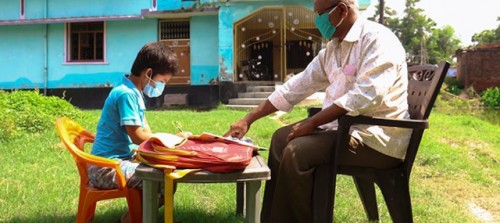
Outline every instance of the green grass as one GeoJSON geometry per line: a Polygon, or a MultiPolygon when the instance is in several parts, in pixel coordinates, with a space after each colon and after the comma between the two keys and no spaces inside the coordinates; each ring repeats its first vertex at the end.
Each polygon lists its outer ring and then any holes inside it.
{"type": "MultiPolygon", "coordinates": [[[[500,127],[470,115],[452,115],[445,111],[434,110],[430,118],[431,128],[426,131],[413,171],[410,184],[415,222],[481,222],[468,210],[471,204],[484,208],[493,214],[500,213],[500,170],[499,165],[500,127]]],[[[54,128],[44,133],[28,135],[0,144],[0,222],[74,222],[77,205],[79,177],[72,157],[60,143],[54,128]]],[[[174,216],[178,222],[243,222],[242,218],[235,215],[235,188],[233,184],[179,184],[175,197],[174,216]]],[[[180,122],[185,130],[196,134],[206,131],[219,134],[223,134],[232,122],[243,116],[245,112],[221,108],[207,112],[198,112],[189,110],[167,111],[148,111],[146,115],[153,131],[176,132],[171,122],[175,120],[180,122]]],[[[349,177],[339,175],[338,179],[335,209],[335,222],[366,222],[366,218],[354,185],[349,177]]],[[[306,116],[305,108],[300,107],[278,119],[266,118],[253,124],[248,136],[261,146],[268,146],[272,132],[284,123],[292,123],[306,116]]],[[[97,207],[95,222],[115,222],[127,208],[123,198],[99,203],[97,207]]],[[[85,127],[94,132],[101,111],[85,111],[85,117],[78,121],[85,127]]],[[[382,197],[378,196],[381,222],[391,222],[382,197]]],[[[267,152],[261,152],[263,156],[267,158],[267,152]]]]}

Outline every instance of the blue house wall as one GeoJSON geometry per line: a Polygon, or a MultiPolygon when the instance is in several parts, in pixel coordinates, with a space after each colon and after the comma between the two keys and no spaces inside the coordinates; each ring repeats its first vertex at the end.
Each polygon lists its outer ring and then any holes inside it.
{"type": "Polygon", "coordinates": [[[194,16],[190,18],[191,26],[190,24],[191,38],[191,85],[206,85],[217,80],[219,71],[218,52],[218,44],[219,40],[218,31],[218,16],[194,16]]]}
{"type": "Polygon", "coordinates": [[[44,63],[46,57],[44,53],[45,49],[44,45],[45,41],[44,35],[45,31],[45,25],[32,25],[28,26],[0,26],[0,49],[1,54],[0,61],[0,67],[2,67],[0,74],[1,78],[0,85],[3,88],[29,88],[40,87],[39,84],[43,83],[44,63]]]}
{"type": "Polygon", "coordinates": [[[0,89],[65,88],[106,87],[118,82],[123,74],[128,72],[135,56],[138,51],[145,43],[158,40],[157,19],[151,19],[139,20],[141,9],[150,8],[151,0],[122,1],[118,0],[94,0],[91,5],[86,1],[46,0],[31,0],[25,2],[25,18],[20,18],[20,1],[3,1],[0,10],[0,21],[11,24],[0,26],[0,66],[4,68],[0,80],[0,89]],[[95,22],[118,16],[122,16],[124,20],[129,15],[133,20],[105,21],[105,51],[106,55],[104,63],[92,64],[72,64],[66,62],[65,53],[65,21],[72,21],[72,19],[85,19],[94,17],[95,22]]]}
{"type": "MultiPolygon", "coordinates": [[[[101,16],[132,15],[139,15],[141,9],[146,9],[151,7],[151,0],[135,0],[131,1],[115,0],[91,0],[93,1],[74,0],[70,1],[66,0],[25,0],[25,19],[40,19],[53,18],[76,17],[101,16]]],[[[0,16],[0,20],[15,20],[19,19],[20,7],[20,1],[16,0],[1,1],[0,16]]]]}
{"type": "Polygon", "coordinates": [[[0,46],[2,57],[0,61],[0,67],[4,68],[2,73],[7,71],[9,74],[1,74],[0,87],[4,89],[63,88],[109,87],[120,80],[122,75],[130,72],[130,68],[137,53],[144,44],[148,42],[157,41],[157,20],[150,19],[146,20],[112,21],[105,22],[106,36],[106,61],[101,64],[71,64],[65,62],[65,24],[30,25],[14,26],[0,26],[0,46]],[[46,31],[48,39],[45,39],[46,31]],[[44,68],[48,68],[45,74],[44,68]]]}
{"type": "MultiPolygon", "coordinates": [[[[268,6],[301,5],[311,9],[314,1],[286,0],[260,1],[226,1],[202,0],[198,2],[177,0],[159,0],[156,9],[152,8],[152,0],[123,1],[119,0],[95,0],[91,2],[83,0],[33,0],[25,1],[25,18],[20,18],[20,0],[10,0],[1,2],[0,14],[0,89],[8,90],[19,89],[41,89],[45,92],[56,91],[64,91],[72,89],[79,94],[93,92],[97,89],[109,89],[120,80],[123,75],[130,72],[130,68],[137,52],[145,43],[159,40],[158,25],[160,20],[188,19],[190,23],[190,84],[178,91],[194,95],[189,97],[194,98],[202,97],[205,91],[213,92],[219,81],[231,81],[233,74],[233,24],[261,7],[268,6]],[[94,63],[66,63],[66,24],[74,21],[105,21],[105,55],[104,62],[94,63]],[[159,12],[151,16],[150,12],[159,12]]],[[[360,6],[365,7],[370,4],[370,0],[359,0],[360,6]]]]}
{"type": "MultiPolygon", "coordinates": [[[[196,1],[192,1],[174,0],[159,0],[158,3],[158,10],[178,10],[184,8],[188,8],[197,7],[193,5],[197,5],[196,1]]],[[[199,5],[206,4],[216,4],[220,1],[214,0],[199,0],[199,5]]]]}

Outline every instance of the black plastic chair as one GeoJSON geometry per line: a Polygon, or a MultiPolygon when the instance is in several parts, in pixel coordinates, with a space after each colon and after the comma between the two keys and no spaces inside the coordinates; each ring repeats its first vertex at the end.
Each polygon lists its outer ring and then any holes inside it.
{"type": "MultiPolygon", "coordinates": [[[[320,166],[315,169],[313,196],[313,222],[332,222],[335,196],[336,178],[337,174],[349,175],[353,177],[355,183],[366,213],[369,220],[379,220],[374,183],[378,185],[383,195],[393,222],[413,222],[411,202],[409,187],[409,179],[411,171],[424,131],[428,126],[428,118],[450,64],[442,61],[438,66],[432,65],[424,65],[409,67],[409,76],[408,97],[410,120],[379,118],[360,116],[353,117],[345,115],[339,118],[338,136],[336,147],[340,148],[347,147],[349,142],[349,130],[352,124],[362,124],[400,127],[413,129],[411,137],[404,162],[395,168],[383,169],[337,165],[336,152],[332,154],[331,164],[320,166]]],[[[320,111],[321,108],[309,108],[309,117],[320,111]]]]}

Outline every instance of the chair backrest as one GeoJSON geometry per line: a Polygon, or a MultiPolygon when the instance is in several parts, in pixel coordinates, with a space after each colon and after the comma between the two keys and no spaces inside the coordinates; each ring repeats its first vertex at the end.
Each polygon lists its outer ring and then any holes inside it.
{"type": "MultiPolygon", "coordinates": [[[[440,62],[438,66],[432,65],[423,65],[413,66],[408,68],[409,79],[408,94],[409,111],[411,119],[427,120],[443,82],[450,64],[447,62],[440,62]]],[[[424,130],[413,130],[403,166],[405,166],[407,173],[407,177],[410,174],[424,130]]]]}
{"type": "Polygon", "coordinates": [[[86,184],[88,183],[87,166],[88,160],[92,158],[84,150],[86,143],[92,143],[94,140],[94,135],[72,120],[66,117],[63,117],[56,120],[56,128],[59,136],[62,142],[66,148],[72,155],[76,163],[81,179],[81,183],[86,184]]]}
{"type": "Polygon", "coordinates": [[[445,77],[450,64],[447,62],[442,62],[437,65],[439,66],[431,65],[424,65],[412,66],[408,68],[409,77],[408,94],[408,100],[410,117],[413,119],[420,119],[424,120],[428,118],[445,77]]]}
{"type": "Polygon", "coordinates": [[[85,151],[85,144],[94,142],[95,135],[84,128],[74,121],[66,117],[61,117],[56,120],[56,127],[59,137],[66,148],[72,155],[76,163],[81,179],[81,185],[88,185],[89,181],[87,171],[87,165],[96,165],[104,167],[113,168],[117,169],[117,183],[120,189],[126,186],[126,182],[122,172],[119,169],[119,163],[118,161],[92,155],[86,152],[85,151]]]}

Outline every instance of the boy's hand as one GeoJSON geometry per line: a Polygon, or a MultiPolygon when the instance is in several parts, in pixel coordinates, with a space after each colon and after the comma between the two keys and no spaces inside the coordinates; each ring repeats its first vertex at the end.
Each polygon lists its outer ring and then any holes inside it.
{"type": "Polygon", "coordinates": [[[188,137],[193,135],[191,132],[183,131],[181,132],[176,133],[176,135],[180,137],[185,138],[187,139],[188,137]]]}

